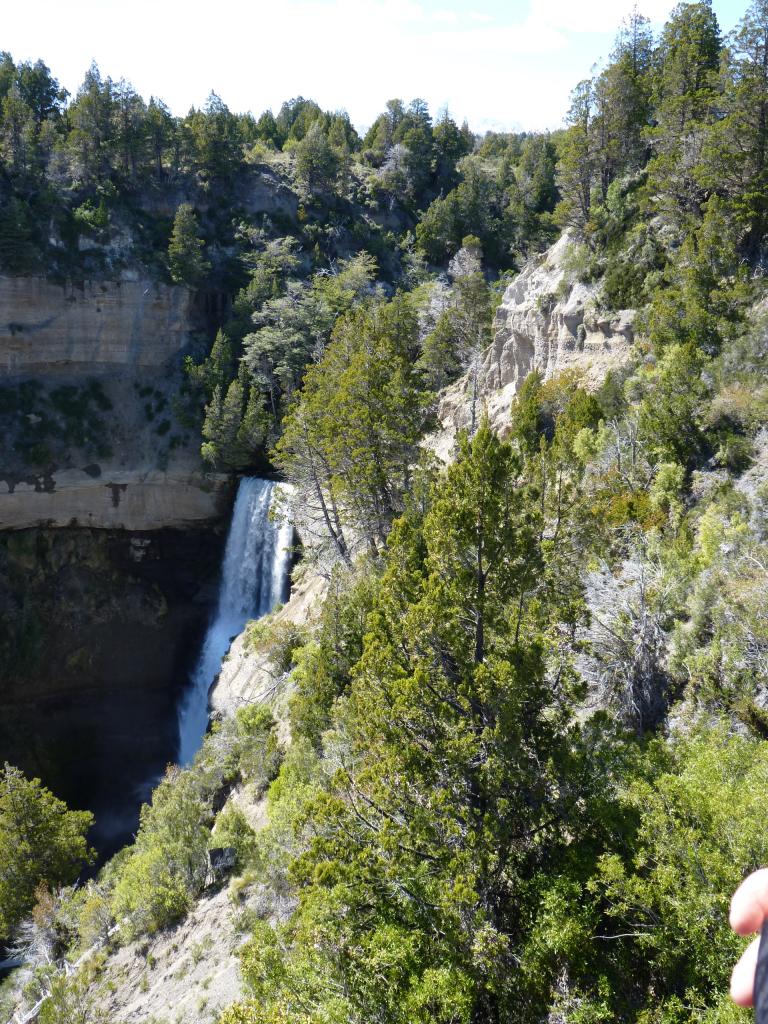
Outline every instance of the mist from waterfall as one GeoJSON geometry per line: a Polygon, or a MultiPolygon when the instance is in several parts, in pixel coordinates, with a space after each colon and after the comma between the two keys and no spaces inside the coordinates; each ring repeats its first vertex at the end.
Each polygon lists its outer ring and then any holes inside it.
{"type": "Polygon", "coordinates": [[[208,726],[210,688],[220,671],[222,662],[234,637],[241,632],[247,621],[266,615],[284,598],[289,564],[292,527],[284,520],[272,521],[269,514],[277,484],[257,478],[242,478],[239,485],[224,556],[217,611],[206,635],[200,657],[179,709],[179,764],[186,765],[191,762],[201,745],[208,726]]]}

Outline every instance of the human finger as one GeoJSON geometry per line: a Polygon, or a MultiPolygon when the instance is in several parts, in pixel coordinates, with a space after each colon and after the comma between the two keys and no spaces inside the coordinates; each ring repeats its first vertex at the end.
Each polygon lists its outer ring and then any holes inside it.
{"type": "Polygon", "coordinates": [[[768,869],[763,868],[754,872],[743,881],[732,897],[730,912],[730,924],[734,931],[741,935],[746,935],[759,931],[765,918],[768,917],[768,869]]]}
{"type": "Polygon", "coordinates": [[[760,937],[758,936],[748,946],[735,966],[732,973],[730,988],[731,997],[737,1005],[748,1007],[753,1004],[755,972],[757,962],[760,937]]]}

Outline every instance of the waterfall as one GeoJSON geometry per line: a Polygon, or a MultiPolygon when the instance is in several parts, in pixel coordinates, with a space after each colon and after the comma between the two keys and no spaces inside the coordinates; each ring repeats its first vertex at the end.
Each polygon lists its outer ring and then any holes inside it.
{"type": "Polygon", "coordinates": [[[276,484],[257,478],[243,478],[239,485],[224,556],[217,611],[206,635],[201,654],[179,712],[179,764],[190,764],[200,747],[208,725],[209,708],[208,701],[209,690],[220,670],[222,661],[234,636],[241,632],[247,621],[267,614],[282,600],[286,585],[292,530],[287,522],[270,520],[269,513],[276,484]]]}

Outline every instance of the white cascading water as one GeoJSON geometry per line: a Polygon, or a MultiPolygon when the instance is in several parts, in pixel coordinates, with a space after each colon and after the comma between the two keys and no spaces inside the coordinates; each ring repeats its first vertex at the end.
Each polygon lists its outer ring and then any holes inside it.
{"type": "Polygon", "coordinates": [[[206,635],[199,661],[192,675],[190,687],[182,700],[179,713],[179,765],[189,765],[200,748],[208,726],[210,689],[221,668],[222,661],[230,646],[232,638],[241,632],[247,621],[268,614],[283,598],[290,558],[292,527],[285,519],[274,521],[269,516],[276,484],[257,478],[243,478],[240,482],[225,550],[217,611],[206,635]]]}

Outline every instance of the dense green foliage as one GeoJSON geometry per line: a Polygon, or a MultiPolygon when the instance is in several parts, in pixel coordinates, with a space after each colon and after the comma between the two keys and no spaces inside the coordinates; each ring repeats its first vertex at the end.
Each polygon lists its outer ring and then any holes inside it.
{"type": "MultiPolygon", "coordinates": [[[[767,41],[765,12],[756,4],[725,49],[708,3],[677,7],[658,41],[639,15],[628,21],[605,73],[576,90],[569,128],[558,139],[559,220],[573,231],[572,273],[599,283],[598,305],[641,307],[637,359],[590,395],[575,374],[525,380],[513,405],[509,441],[499,442],[484,422],[459,439],[453,464],[440,473],[411,454],[407,481],[391,468],[380,483],[397,489],[399,515],[379,519],[387,539],[372,534],[366,471],[339,475],[347,450],[331,425],[345,372],[345,319],[289,410],[276,451],[319,545],[336,565],[323,615],[310,642],[291,651],[293,747],[270,794],[271,822],[253,853],[259,877],[295,893],[296,910],[282,926],[259,925],[241,959],[253,997],[222,1015],[222,1022],[480,1021],[729,1020],[738,1018],[724,992],[740,943],[727,929],[726,902],[741,876],[767,860],[760,794],[765,768],[764,478],[751,460],[764,450],[764,323],[747,327],[750,306],[762,297],[763,193],[741,145],[762,146],[755,105],[767,102],[759,66],[767,41]],[[715,176],[714,159],[745,175],[715,176]],[[670,733],[652,736],[663,722],[676,723],[670,733]],[[286,817],[294,836],[285,852],[286,817]]],[[[479,216],[471,202],[492,184],[470,163],[452,192],[433,203],[417,227],[418,242],[431,259],[445,259],[464,246],[439,309],[419,307],[423,284],[411,294],[423,324],[418,367],[423,398],[472,366],[489,337],[483,274],[472,253],[495,259],[483,217],[490,211],[494,244],[505,236],[504,211],[490,198],[479,216]]],[[[481,152],[506,155],[508,142],[486,139],[481,152]]],[[[531,177],[550,200],[540,163],[531,177]]],[[[352,396],[359,421],[365,423],[365,398],[352,396]]],[[[532,139],[526,149],[547,158],[547,145],[532,139]]],[[[387,380],[369,386],[378,397],[390,394],[387,380]]],[[[377,431],[367,428],[365,441],[376,452],[377,431]]],[[[381,118],[367,145],[388,129],[381,118]]]]}
{"type": "MultiPolygon", "coordinates": [[[[263,465],[306,368],[321,356],[339,314],[372,300],[383,288],[424,286],[459,252],[468,234],[480,241],[488,277],[514,267],[553,237],[556,148],[549,136],[489,136],[482,146],[466,124],[459,127],[445,110],[434,122],[424,101],[391,100],[362,140],[344,112],[325,112],[313,101],[298,97],[258,117],[234,114],[214,92],[204,106],[178,119],[156,97],[145,102],[127,82],[106,77],[93,64],[75,96],[67,96],[42,62],[16,64],[9,53],[0,54],[0,271],[15,274],[42,273],[58,279],[118,278],[136,271],[198,291],[215,343],[199,338],[187,354],[188,385],[174,400],[169,428],[201,428],[203,458],[210,466],[237,469],[263,465]]],[[[467,345],[449,339],[445,360],[435,367],[435,352],[446,346],[444,333],[429,346],[429,365],[438,384],[462,371],[456,349],[467,345]]],[[[34,464],[47,465],[57,455],[38,445],[34,464]]]]}
{"type": "MultiPolygon", "coordinates": [[[[423,102],[392,101],[361,141],[347,119],[300,97],[257,120],[232,116],[217,98],[179,123],[150,104],[157,140],[149,175],[194,174],[198,199],[243,173],[285,174],[298,204],[290,225],[263,216],[217,238],[209,205],[181,205],[162,243],[170,273],[199,289],[227,279],[234,294],[208,355],[187,361],[190,386],[205,407],[203,456],[213,465],[247,469],[265,452],[294,487],[286,500],[305,541],[305,563],[329,585],[318,621],[298,626],[273,617],[249,628],[248,645],[270,659],[283,727],[256,706],[217,726],[192,769],[170,771],[143,812],[138,839],[68,904],[68,939],[81,947],[117,918],[128,937],[164,928],[184,915],[204,887],[209,847],[232,845],[239,874],[231,898],[257,889],[259,911],[243,914],[250,937],[240,952],[246,996],[220,1016],[221,1024],[526,1024],[535,1022],[673,1024],[745,1020],[725,997],[728,973],[742,943],[726,927],[727,900],[741,876],[768,860],[763,793],[766,785],[768,404],[765,299],[768,7],[756,0],[732,37],[724,41],[708,1],[678,5],[657,39],[637,12],[623,27],[605,70],[575,90],[567,128],[556,136],[474,136],[445,115],[433,123],[423,102]],[[624,364],[596,387],[575,371],[521,380],[501,439],[484,416],[479,375],[501,274],[548,242],[556,222],[571,234],[561,300],[579,279],[592,284],[590,316],[636,307],[636,341],[624,364]],[[463,374],[469,429],[458,434],[449,465],[439,467],[422,441],[435,422],[436,393],[463,374]],[[267,823],[256,832],[228,792],[235,783],[265,797],[267,823]]],[[[113,156],[91,123],[85,136],[63,133],[97,181],[100,166],[140,174],[126,142],[113,156]]],[[[110,203],[93,195],[77,217],[93,233],[109,230],[110,203]]],[[[93,82],[65,112],[69,124],[82,123],[98,92],[93,82]]],[[[23,204],[12,208],[24,243],[23,204]]]]}
{"type": "Polygon", "coordinates": [[[71,811],[36,779],[28,780],[18,769],[6,764],[0,774],[0,923],[0,940],[9,939],[13,930],[32,909],[40,889],[73,882],[83,865],[91,859],[92,853],[86,841],[86,833],[94,818],[89,812],[71,811]]]}

